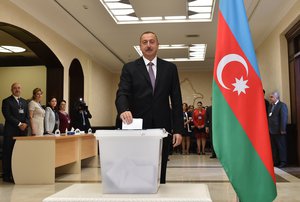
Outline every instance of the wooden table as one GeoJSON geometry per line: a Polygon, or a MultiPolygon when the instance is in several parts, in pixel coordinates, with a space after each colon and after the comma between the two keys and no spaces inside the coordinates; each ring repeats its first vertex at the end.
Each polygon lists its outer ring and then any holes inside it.
{"type": "Polygon", "coordinates": [[[37,136],[15,137],[16,140],[12,156],[12,170],[15,184],[51,184],[55,183],[55,173],[81,173],[81,166],[98,167],[97,144],[95,136],[90,134],[83,134],[81,135],[57,136],[37,136]]]}

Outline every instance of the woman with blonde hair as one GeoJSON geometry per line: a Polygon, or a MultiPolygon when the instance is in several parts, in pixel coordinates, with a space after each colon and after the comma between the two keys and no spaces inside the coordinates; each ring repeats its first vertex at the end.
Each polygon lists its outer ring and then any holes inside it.
{"type": "Polygon", "coordinates": [[[40,103],[42,99],[42,95],[43,93],[41,89],[40,88],[36,88],[33,90],[33,94],[32,99],[28,104],[30,120],[31,134],[33,136],[42,136],[44,133],[44,123],[45,111],[42,107],[40,103]]]}

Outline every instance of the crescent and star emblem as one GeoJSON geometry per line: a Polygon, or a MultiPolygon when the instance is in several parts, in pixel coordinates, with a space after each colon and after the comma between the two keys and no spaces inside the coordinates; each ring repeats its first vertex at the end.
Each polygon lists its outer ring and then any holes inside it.
{"type": "MultiPolygon", "coordinates": [[[[225,85],[223,81],[222,76],[223,71],[228,63],[233,62],[237,62],[241,63],[246,71],[248,77],[248,66],[244,58],[237,54],[228,54],[223,57],[218,64],[217,69],[217,78],[219,82],[222,87],[228,90],[230,90],[230,88],[225,85]]],[[[239,96],[242,91],[245,95],[246,93],[245,89],[249,88],[250,87],[246,85],[248,81],[249,80],[244,80],[243,75],[240,79],[236,78],[235,79],[235,83],[231,83],[234,87],[233,92],[237,91],[237,92],[239,96]]]]}

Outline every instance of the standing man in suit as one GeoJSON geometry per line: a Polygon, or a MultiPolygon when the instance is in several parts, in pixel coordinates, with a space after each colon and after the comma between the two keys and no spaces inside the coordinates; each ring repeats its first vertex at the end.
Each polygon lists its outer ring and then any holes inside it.
{"type": "Polygon", "coordinates": [[[205,127],[206,133],[210,135],[211,147],[212,154],[210,158],[216,158],[216,155],[213,144],[213,139],[212,122],[212,105],[208,107],[207,106],[206,113],[206,120],[205,118],[206,122],[205,127]]]}
{"type": "Polygon", "coordinates": [[[163,60],[157,57],[157,53],[159,46],[158,38],[154,32],[146,31],[140,37],[140,48],[144,56],[136,60],[128,63],[123,66],[115,102],[118,114],[118,118],[119,124],[122,121],[127,124],[132,123],[133,118],[143,118],[143,129],[158,128],[165,128],[168,132],[173,134],[173,139],[170,137],[163,138],[162,164],[161,169],[161,183],[165,183],[167,165],[169,150],[169,146],[173,140],[173,148],[180,145],[182,140],[183,127],[182,102],[179,79],[176,65],[172,63],[163,60]],[[172,110],[170,107],[171,103],[172,110]]]}
{"type": "Polygon", "coordinates": [[[5,119],[4,133],[3,150],[3,181],[9,182],[13,182],[11,167],[11,161],[12,153],[15,141],[14,142],[13,137],[18,136],[27,136],[27,130],[29,123],[29,116],[28,105],[26,100],[20,97],[21,93],[21,85],[18,83],[12,83],[11,89],[12,95],[2,101],[2,112],[5,119]]]}
{"type": "MultiPolygon", "coordinates": [[[[266,109],[267,117],[268,115],[269,105],[270,105],[269,101],[265,98],[264,98],[266,109]]],[[[263,89],[264,97],[265,95],[265,90],[263,89]]]]}
{"type": "Polygon", "coordinates": [[[288,110],[286,104],[280,101],[280,97],[279,93],[276,91],[270,94],[270,105],[268,111],[268,120],[269,128],[271,139],[272,153],[273,155],[274,165],[279,167],[280,168],[285,167],[287,163],[287,155],[286,134],[286,129],[288,117],[288,110]]]}

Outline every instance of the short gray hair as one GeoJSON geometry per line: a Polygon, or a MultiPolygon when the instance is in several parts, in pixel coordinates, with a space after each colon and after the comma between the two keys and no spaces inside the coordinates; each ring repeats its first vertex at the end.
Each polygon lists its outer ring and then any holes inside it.
{"type": "Polygon", "coordinates": [[[276,99],[280,100],[280,93],[278,91],[274,91],[270,94],[273,95],[276,99]]]}

